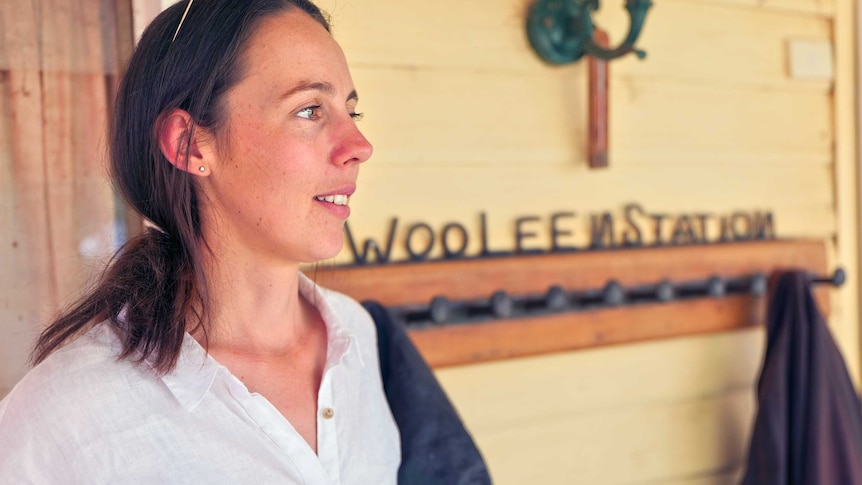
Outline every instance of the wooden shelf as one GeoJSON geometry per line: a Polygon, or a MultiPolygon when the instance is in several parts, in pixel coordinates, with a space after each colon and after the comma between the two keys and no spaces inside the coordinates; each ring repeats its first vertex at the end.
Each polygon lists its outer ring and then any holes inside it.
{"type": "MultiPolygon", "coordinates": [[[[347,294],[358,300],[375,300],[387,306],[396,306],[427,303],[436,296],[445,296],[452,301],[487,297],[499,289],[513,295],[542,294],[552,285],[558,285],[571,292],[601,288],[612,278],[624,286],[653,284],[666,279],[672,282],[702,280],[714,275],[724,278],[742,277],[758,272],[770,274],[778,270],[802,269],[820,274],[827,274],[825,245],[822,241],[798,240],[777,241],[518,256],[497,258],[322,269],[312,275],[321,285],[347,294]]],[[[653,339],[728,330],[762,324],[765,317],[765,297],[734,295],[718,299],[705,298],[667,303],[654,303],[470,324],[446,325],[410,330],[410,336],[431,366],[438,367],[653,339]]],[[[819,287],[816,291],[821,310],[828,315],[828,290],[819,287]]]]}

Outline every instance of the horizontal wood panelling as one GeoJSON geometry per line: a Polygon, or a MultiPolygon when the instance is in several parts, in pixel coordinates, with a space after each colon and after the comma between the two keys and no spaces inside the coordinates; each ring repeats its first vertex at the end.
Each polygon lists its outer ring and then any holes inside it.
{"type": "MultiPolygon", "coordinates": [[[[563,72],[547,75],[500,75],[495,73],[433,72],[418,73],[400,70],[355,68],[352,73],[362,97],[360,107],[367,115],[361,126],[376,148],[373,164],[484,164],[495,167],[504,164],[585,164],[586,120],[585,73],[563,72]],[[388,86],[381,91],[367,86],[388,86]]],[[[614,167],[657,165],[668,162],[697,164],[724,163],[823,163],[829,159],[832,131],[828,89],[799,91],[775,89],[746,89],[646,80],[612,74],[610,85],[610,152],[614,167]]]]}
{"type": "MultiPolygon", "coordinates": [[[[797,38],[829,40],[831,35],[829,19],[803,15],[788,15],[786,10],[767,8],[742,8],[722,2],[665,0],[655,3],[648,16],[637,46],[647,51],[647,59],[641,60],[634,57],[613,62],[611,70],[618,73],[648,78],[675,79],[689,82],[726,85],[739,84],[766,85],[805,85],[789,78],[786,62],[786,43],[788,39],[797,38]]],[[[611,34],[612,44],[620,42],[628,30],[628,15],[621,2],[603,3],[595,22],[611,34]]]]}
{"type": "Polygon", "coordinates": [[[497,164],[504,163],[557,163],[571,159],[582,160],[585,132],[586,103],[582,93],[586,85],[582,76],[555,75],[501,76],[495,73],[441,72],[414,72],[401,70],[360,68],[351,70],[361,98],[359,109],[367,115],[360,125],[363,131],[376,147],[373,162],[392,164],[423,164],[444,162],[497,164]],[[366,86],[387,86],[383,89],[367,89],[366,86]]]}
{"type": "Polygon", "coordinates": [[[618,153],[613,157],[618,168],[644,166],[645,162],[658,166],[668,161],[707,165],[718,159],[748,164],[764,162],[822,161],[830,154],[832,135],[832,112],[829,106],[830,95],[827,91],[807,93],[777,90],[723,89],[705,85],[649,82],[621,82],[610,92],[613,97],[610,116],[613,121],[610,150],[643,154],[629,160],[618,153]],[[705,153],[705,161],[698,157],[705,153]]]}
{"type": "MultiPolygon", "coordinates": [[[[832,169],[826,166],[777,170],[773,167],[754,165],[743,171],[731,165],[681,165],[620,170],[588,171],[584,168],[522,167],[489,168],[428,165],[414,168],[389,166],[370,162],[360,177],[358,193],[351,199],[352,213],[349,223],[354,239],[360,243],[369,238],[385,245],[392,217],[399,217],[392,259],[405,259],[404,239],[409,225],[423,221],[439,232],[446,223],[459,222],[470,231],[468,255],[480,251],[479,212],[485,212],[489,248],[496,250],[514,250],[515,218],[527,215],[539,215],[541,221],[524,226],[538,235],[524,247],[550,248],[550,214],[559,211],[575,211],[576,217],[559,225],[572,230],[573,234],[560,240],[580,248],[589,244],[590,215],[600,211],[612,211],[618,218],[616,232],[624,231],[622,208],[626,203],[639,202],[648,213],[708,212],[725,215],[735,210],[766,210],[774,212],[776,232],[779,237],[825,238],[834,233],[835,225],[831,195],[832,169]]],[[[647,233],[643,236],[652,242],[653,223],[637,219],[647,233]]],[[[708,224],[709,238],[717,238],[719,229],[715,220],[708,224]]],[[[336,262],[352,262],[350,250],[345,248],[336,262]]],[[[664,237],[669,238],[672,227],[664,227],[664,237]]],[[[438,257],[443,251],[438,244],[433,254],[438,257]]]]}
{"type": "MultiPolygon", "coordinates": [[[[585,164],[586,72],[583,64],[553,68],[538,61],[525,40],[523,22],[528,0],[457,2],[453,0],[430,2],[323,0],[334,12],[335,35],[345,48],[367,117],[361,126],[376,147],[375,157],[363,169],[350,223],[356,237],[383,240],[391,216],[399,216],[399,239],[410,223],[427,222],[436,229],[456,220],[475,231],[480,210],[486,212],[492,249],[512,249],[515,216],[533,214],[543,217],[535,245],[548,246],[547,223],[550,212],[572,210],[580,217],[570,242],[581,246],[587,239],[585,217],[601,209],[619,213],[624,203],[637,201],[649,212],[727,212],[737,209],[773,211],[779,236],[815,238],[831,246],[837,231],[834,180],[833,81],[800,81],[788,77],[787,42],[793,39],[833,40],[834,0],[663,0],[655,2],[638,45],[649,53],[643,62],[631,57],[611,62],[610,170],[588,171],[585,164]]],[[[738,331],[447,368],[436,371],[488,459],[496,484],[597,483],[704,485],[738,483],[754,407],[753,389],[764,345],[762,326],[738,331]]],[[[628,28],[621,2],[604,1],[595,21],[616,41],[628,28]]],[[[405,255],[398,241],[393,255],[405,255]]],[[[476,234],[469,251],[477,250],[476,234]]]]}
{"type": "Polygon", "coordinates": [[[436,370],[437,376],[480,445],[498,483],[602,483],[664,483],[695,484],[724,483],[738,475],[738,467],[747,449],[747,430],[754,414],[753,382],[759,371],[766,334],[761,327],[738,332],[676,339],[436,370]],[[665,455],[690,445],[696,458],[678,456],[670,461],[665,455]],[[686,410],[701,407],[694,424],[686,419],[686,410]],[[631,415],[639,409],[648,414],[632,421],[631,415]],[[553,439],[547,436],[555,426],[560,430],[553,439]],[[665,471],[647,472],[663,466],[665,471]],[[670,462],[677,460],[698,466],[670,462]]]}
{"type": "Polygon", "coordinates": [[[765,341],[765,332],[763,326],[734,332],[725,332],[707,336],[692,336],[653,342],[617,346],[437,369],[434,373],[455,402],[459,412],[469,424],[472,432],[480,434],[500,428],[516,428],[541,417],[551,419],[588,415],[640,405],[650,405],[694,399],[752,388],[751,384],[759,372],[765,341]]]}
{"type": "MultiPolygon", "coordinates": [[[[610,170],[586,170],[586,73],[584,64],[553,68],[540,62],[527,44],[522,23],[529,0],[419,1],[388,0],[319,0],[333,15],[334,34],[346,53],[366,117],[360,126],[376,146],[375,156],[363,167],[350,224],[356,238],[383,241],[391,216],[400,220],[394,258],[405,256],[400,239],[410,223],[427,222],[438,231],[447,222],[459,222],[476,232],[479,211],[487,213],[490,248],[513,249],[514,217],[531,214],[542,217],[531,246],[548,247],[548,215],[560,210],[579,214],[567,243],[586,244],[589,214],[610,209],[619,218],[623,204],[637,201],[649,212],[726,214],[736,209],[773,211],[778,236],[817,239],[818,255],[833,252],[839,226],[848,226],[836,206],[834,82],[793,80],[788,75],[787,42],[792,39],[833,40],[835,5],[852,0],[655,0],[638,46],[649,53],[644,62],[631,57],[611,62],[610,170]]],[[[497,484],[624,484],[722,485],[739,482],[755,407],[754,390],[765,342],[763,326],[745,327],[753,308],[743,297],[575,315],[532,328],[514,326],[514,340],[559,350],[621,335],[640,337],[637,329],[649,329],[653,338],[693,329],[744,327],[740,330],[517,358],[434,370],[483,451],[497,484]],[[631,326],[608,327],[607,319],[617,313],[631,326]],[[576,325],[582,331],[566,342],[566,332],[576,325]]],[[[633,281],[655,281],[668,273],[630,264],[618,252],[596,257],[591,270],[571,269],[567,283],[578,288],[601,286],[610,274],[633,281]]],[[[483,284],[459,285],[459,280],[421,281],[422,265],[408,268],[411,279],[384,278],[404,291],[462,291],[485,294],[502,283],[522,291],[543,290],[547,282],[529,288],[527,277],[487,274],[483,284]]],[[[709,259],[709,266],[663,255],[661,268],[671,268],[677,278],[700,278],[715,267],[731,272],[752,261],[709,259]]],[[[605,0],[595,20],[617,42],[628,26],[621,0],[605,0]]],[[[0,340],[0,372],[11,355],[22,360],[28,335],[0,340]]],[[[14,290],[0,301],[0,323],[21,318],[14,290]]],[[[842,345],[857,347],[855,306],[839,317],[848,331],[842,345]]],[[[9,42],[0,49],[36,70],[38,54],[21,57],[9,42]]],[[[456,335],[433,345],[458,350],[466,338],[456,335]]],[[[3,259],[16,275],[28,275],[9,251],[3,259]]],[[[0,208],[0,221],[33,225],[40,221],[12,221],[14,215],[0,208]]],[[[526,268],[532,276],[543,271],[534,258],[526,268]]],[[[708,254],[711,248],[680,248],[674,251],[708,254]]],[[[478,234],[471,232],[470,253],[478,249],[478,234]]],[[[500,344],[476,333],[474,342],[500,344]]],[[[0,172],[0,191],[11,186],[0,172]]],[[[67,47],[86,53],[88,44],[67,47]]],[[[325,271],[318,273],[320,284],[327,286],[325,271]]],[[[35,194],[21,200],[41,203],[35,194]]],[[[37,245],[15,251],[38,252],[37,245]]],[[[380,299],[379,285],[369,296],[380,299]]],[[[849,95],[838,100],[852,106],[849,95]]]]}
{"type": "MultiPolygon", "coordinates": [[[[471,217],[477,210],[506,220],[529,213],[548,213],[557,210],[575,210],[580,213],[619,209],[627,202],[639,202],[647,209],[672,213],[706,211],[712,212],[758,208],[778,210],[784,218],[794,218],[793,211],[807,208],[811,210],[833,210],[829,193],[831,167],[823,165],[782,170],[761,166],[752,166],[742,173],[732,165],[684,165],[588,171],[583,167],[502,166],[494,170],[485,167],[424,165],[415,167],[386,166],[369,162],[360,176],[358,192],[351,200],[352,212],[350,223],[354,228],[375,233],[383,228],[365,222],[376,224],[398,214],[406,221],[415,218],[431,220],[471,217]],[[676,200],[685,202],[683,207],[668,199],[666,193],[673,193],[676,200]],[[428,211],[429,204],[433,204],[434,211],[428,211]]],[[[813,227],[822,227],[823,222],[812,220],[813,227]]]]}
{"type": "Polygon", "coordinates": [[[725,5],[729,7],[741,7],[746,9],[761,10],[769,10],[774,12],[808,16],[809,17],[815,15],[827,17],[834,15],[836,9],[835,4],[836,0],[678,0],[676,1],[698,4],[708,4],[725,5]]]}
{"type": "MultiPolygon", "coordinates": [[[[548,73],[565,68],[546,66],[532,51],[527,41],[524,25],[527,0],[484,0],[471,2],[470,8],[455,0],[443,0],[435,2],[407,2],[396,0],[357,1],[325,0],[320,4],[333,13],[334,36],[347,50],[348,59],[353,67],[374,67],[395,66],[415,72],[443,69],[477,73],[485,70],[548,73]]],[[[649,53],[645,62],[632,57],[615,61],[611,65],[611,72],[663,78],[679,78],[714,83],[744,83],[787,82],[783,43],[790,37],[830,39],[830,20],[809,15],[786,15],[795,8],[804,12],[802,4],[819,5],[831,10],[831,1],[709,0],[661,0],[651,10],[638,45],[649,53]]],[[[621,2],[603,3],[595,22],[610,33],[612,43],[617,43],[628,30],[628,18],[621,2]]]]}
{"type": "Polygon", "coordinates": [[[656,480],[651,480],[643,482],[629,482],[633,485],[735,485],[739,484],[745,470],[743,464],[738,465],[732,465],[723,467],[717,470],[709,470],[696,472],[693,476],[678,478],[664,478],[656,480]]]}
{"type": "MultiPolygon", "coordinates": [[[[597,483],[606,484],[639,483],[688,476],[736,465],[741,462],[747,451],[746,443],[754,411],[753,393],[748,389],[696,399],[646,405],[637,402],[630,407],[589,414],[573,414],[563,417],[544,417],[537,405],[535,420],[520,427],[500,428],[475,435],[498,485],[536,483],[546,484],[597,483]]],[[[541,399],[554,399],[553,390],[542,395],[541,399]]]]}

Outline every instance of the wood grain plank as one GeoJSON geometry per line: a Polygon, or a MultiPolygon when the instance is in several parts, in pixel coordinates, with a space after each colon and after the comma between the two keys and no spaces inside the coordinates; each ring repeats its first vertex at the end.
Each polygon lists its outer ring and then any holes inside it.
{"type": "MultiPolygon", "coordinates": [[[[401,2],[397,0],[323,0],[320,4],[333,15],[333,34],[345,50],[352,67],[400,66],[409,71],[437,70],[543,72],[580,68],[547,66],[529,48],[524,29],[528,0],[476,0],[466,4],[452,0],[432,2],[401,2]]],[[[790,37],[829,39],[832,0],[661,0],[650,11],[638,45],[648,51],[648,57],[643,63],[632,56],[613,62],[613,69],[621,73],[716,82],[762,83],[767,82],[788,83],[784,61],[784,40],[790,37]]],[[[603,4],[594,21],[609,33],[613,45],[628,31],[628,19],[621,1],[603,4]]]]}
{"type": "Polygon", "coordinates": [[[740,483],[745,469],[744,462],[737,465],[730,465],[714,470],[699,472],[693,476],[683,477],[663,478],[659,480],[654,480],[643,482],[632,482],[632,485],[649,485],[653,484],[676,485],[735,485],[740,483]]]}
{"type": "Polygon", "coordinates": [[[700,335],[520,358],[437,369],[435,374],[471,430],[478,433],[526,425],[538,419],[564,419],[571,416],[582,416],[634,407],[685,401],[752,388],[760,369],[765,345],[765,328],[753,327],[739,331],[700,335]]]}
{"type": "Polygon", "coordinates": [[[861,209],[859,203],[860,182],[858,139],[859,122],[856,111],[860,94],[859,86],[855,71],[860,54],[857,50],[857,40],[862,24],[858,23],[859,1],[845,0],[838,3],[834,31],[836,75],[834,99],[835,151],[834,187],[837,225],[836,244],[837,258],[849,268],[856,269],[849,272],[847,283],[838,293],[842,318],[835,328],[836,338],[846,357],[850,373],[856,385],[862,385],[862,353],[860,349],[860,295],[859,277],[860,257],[859,221],[861,209]]]}
{"type": "Polygon", "coordinates": [[[822,241],[780,241],[773,241],[731,244],[640,249],[636,250],[604,251],[451,261],[441,261],[433,263],[336,268],[319,271],[316,277],[321,285],[347,294],[359,300],[373,299],[390,306],[429,302],[435,296],[444,295],[454,300],[486,297],[500,288],[514,295],[542,293],[553,283],[572,291],[600,288],[613,278],[625,286],[656,283],[664,279],[677,280],[698,280],[714,274],[724,277],[747,275],[757,271],[768,273],[783,267],[799,267],[821,272],[826,270],[826,253],[822,241]]]}
{"type": "Polygon", "coordinates": [[[41,82],[39,68],[39,21],[31,4],[23,2],[1,2],[0,28],[6,39],[3,56],[8,60],[7,71],[2,72],[0,115],[4,120],[0,123],[7,143],[0,145],[0,159],[10,190],[0,193],[0,203],[7,212],[4,224],[0,229],[4,267],[0,282],[0,329],[4,337],[0,341],[0,394],[4,395],[25,373],[28,350],[33,338],[33,331],[45,315],[40,309],[57,301],[57,289],[53,282],[53,270],[50,246],[44,235],[48,230],[47,205],[44,188],[45,177],[43,137],[41,82]]]}
{"type": "MultiPolygon", "coordinates": [[[[515,75],[490,72],[423,72],[359,67],[352,70],[357,87],[362,93],[362,109],[367,115],[360,126],[376,147],[374,163],[423,166],[430,162],[456,165],[479,164],[495,166],[516,164],[586,166],[587,89],[585,72],[565,71],[534,75],[515,75]]],[[[824,163],[831,161],[832,120],[830,86],[804,91],[697,84],[647,79],[622,75],[614,64],[611,70],[610,93],[610,152],[620,168],[673,164],[775,164],[786,168],[787,164],[824,163]]]]}
{"type": "Polygon", "coordinates": [[[44,50],[46,64],[41,76],[43,139],[46,180],[47,208],[53,265],[60,304],[69,301],[78,293],[83,283],[96,273],[100,264],[108,259],[114,248],[114,199],[110,183],[107,179],[105,138],[107,131],[108,106],[106,85],[107,65],[116,66],[118,61],[113,50],[115,30],[101,30],[99,10],[80,0],[72,5],[60,0],[46,0],[45,11],[52,13],[41,18],[44,50]]]}
{"type": "Polygon", "coordinates": [[[678,0],[676,1],[700,4],[713,4],[731,7],[741,7],[757,11],[773,11],[777,13],[786,13],[806,15],[814,15],[828,17],[834,16],[836,11],[835,4],[836,0],[678,0]]]}
{"type": "Polygon", "coordinates": [[[639,404],[630,408],[609,410],[608,412],[547,418],[538,414],[532,423],[473,434],[492,472],[494,482],[501,485],[534,483],[568,485],[574,482],[612,484],[654,482],[663,483],[670,478],[689,476],[738,465],[742,460],[747,448],[748,431],[754,415],[754,401],[751,389],[680,402],[660,403],[650,406],[639,404]]]}
{"type": "Polygon", "coordinates": [[[113,249],[113,195],[104,170],[105,138],[107,119],[106,73],[117,73],[116,25],[102,16],[116,16],[116,10],[105,2],[45,0],[41,2],[5,2],[0,9],[0,32],[4,39],[0,62],[7,71],[2,72],[0,112],[4,143],[0,144],[0,159],[7,189],[1,192],[5,216],[0,218],[0,242],[9,261],[0,282],[0,320],[5,338],[0,340],[0,395],[26,371],[27,353],[38,330],[57,308],[79,293],[82,282],[95,270],[96,249],[113,249]]]}
{"type": "Polygon", "coordinates": [[[498,321],[480,324],[451,325],[438,328],[412,330],[410,336],[431,367],[439,367],[581,349],[600,346],[731,330],[761,324],[765,321],[765,301],[750,297],[731,296],[715,300],[704,299],[685,303],[656,304],[523,319],[498,321]]]}
{"type": "MultiPolygon", "coordinates": [[[[528,215],[538,216],[541,220],[523,226],[538,235],[524,243],[525,248],[550,248],[550,215],[555,212],[574,212],[576,217],[560,220],[559,227],[572,231],[572,235],[559,238],[563,244],[584,247],[590,244],[590,215],[610,210],[618,221],[623,221],[623,207],[630,202],[638,202],[650,214],[708,213],[726,215],[737,210],[774,212],[777,235],[784,238],[830,238],[835,229],[832,194],[833,171],[827,166],[805,168],[752,166],[746,168],[724,165],[689,165],[620,169],[592,172],[574,167],[493,167],[449,166],[395,167],[371,163],[363,167],[357,192],[351,199],[352,214],[349,225],[356,242],[371,239],[385,245],[393,216],[398,218],[392,259],[406,259],[404,241],[410,224],[425,222],[439,233],[447,223],[461,223],[469,232],[468,255],[480,252],[480,213],[485,213],[489,249],[503,251],[514,250],[515,218],[528,215]]],[[[655,223],[639,217],[635,220],[642,228],[647,245],[654,240],[655,223]]],[[[717,220],[710,219],[707,224],[708,239],[715,240],[721,232],[717,220]]],[[[354,259],[346,246],[335,262],[348,263],[354,259]]],[[[443,254],[439,242],[432,253],[435,258],[443,254]]],[[[672,227],[662,228],[664,238],[669,239],[672,227]]],[[[627,228],[619,222],[614,227],[618,234],[627,228]]]]}

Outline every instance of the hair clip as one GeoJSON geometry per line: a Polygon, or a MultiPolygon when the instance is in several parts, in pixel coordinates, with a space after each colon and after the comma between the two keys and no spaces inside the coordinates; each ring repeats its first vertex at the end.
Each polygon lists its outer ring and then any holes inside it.
{"type": "Polygon", "coordinates": [[[189,0],[176,30],[171,42],[175,41],[176,38],[181,28],[193,2],[193,0],[189,0]]]}

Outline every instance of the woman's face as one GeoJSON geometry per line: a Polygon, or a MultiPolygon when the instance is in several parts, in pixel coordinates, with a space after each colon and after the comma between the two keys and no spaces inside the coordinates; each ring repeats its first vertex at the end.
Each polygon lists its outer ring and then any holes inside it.
{"type": "Polygon", "coordinates": [[[263,20],[248,42],[242,61],[242,79],[225,94],[227,122],[212,147],[215,161],[201,185],[206,198],[202,204],[204,229],[211,244],[214,238],[231,242],[235,249],[248,251],[257,256],[289,263],[311,262],[336,256],[343,244],[343,225],[350,212],[346,199],[354,192],[360,163],[371,157],[372,147],[355,125],[357,98],[343,52],[325,29],[303,11],[293,10],[263,20]]]}

